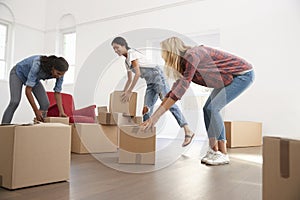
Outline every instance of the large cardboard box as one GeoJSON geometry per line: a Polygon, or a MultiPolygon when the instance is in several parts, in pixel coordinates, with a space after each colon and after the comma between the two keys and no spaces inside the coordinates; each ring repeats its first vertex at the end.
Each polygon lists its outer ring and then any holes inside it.
{"type": "Polygon", "coordinates": [[[145,131],[141,131],[139,126],[135,126],[130,125],[126,126],[122,126],[120,127],[119,144],[119,163],[145,164],[155,164],[156,139],[156,132],[151,130],[145,131]]]}
{"type": "Polygon", "coordinates": [[[300,139],[289,139],[274,137],[264,137],[263,140],[263,200],[300,200],[300,158],[299,154],[300,150],[300,139]]]}
{"type": "Polygon", "coordinates": [[[118,127],[116,126],[108,126],[97,124],[77,123],[72,125],[72,140],[71,151],[74,153],[84,154],[87,153],[98,153],[111,152],[115,152],[117,151],[118,143],[118,127]]]}
{"type": "Polygon", "coordinates": [[[225,127],[227,144],[227,147],[231,148],[234,147],[244,147],[257,146],[261,146],[262,144],[262,123],[258,122],[244,121],[225,121],[224,123],[225,127]]]}
{"type": "Polygon", "coordinates": [[[42,123],[44,124],[26,125],[6,125],[0,126],[0,175],[2,178],[2,187],[10,189],[14,189],[31,186],[48,183],[69,180],[70,162],[71,127],[60,123],[42,123]]]}
{"type": "Polygon", "coordinates": [[[122,102],[121,99],[121,94],[124,92],[120,91],[115,91],[110,94],[109,112],[113,113],[117,112],[126,114],[130,116],[134,116],[136,115],[137,97],[137,93],[133,91],[130,99],[128,102],[122,102]]]}

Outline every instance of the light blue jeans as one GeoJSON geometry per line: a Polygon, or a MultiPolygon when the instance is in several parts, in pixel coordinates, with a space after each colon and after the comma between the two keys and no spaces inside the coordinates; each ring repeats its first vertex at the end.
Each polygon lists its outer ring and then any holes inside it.
{"type": "Polygon", "coordinates": [[[222,117],[220,113],[221,109],[225,107],[229,103],[241,94],[245,90],[249,87],[254,80],[254,74],[253,70],[242,75],[234,76],[232,83],[223,88],[218,89],[214,89],[210,95],[203,109],[204,115],[204,119],[207,133],[209,138],[215,138],[219,141],[222,140],[226,140],[226,136],[224,124],[222,117]]]}
{"type": "MultiPolygon", "coordinates": [[[[150,118],[151,114],[152,116],[154,106],[159,97],[162,101],[163,100],[165,96],[170,90],[170,89],[166,81],[166,79],[162,70],[157,66],[156,68],[150,68],[146,69],[147,73],[143,73],[143,78],[145,78],[147,85],[144,101],[144,106],[148,107],[148,112],[143,115],[143,119],[144,121],[150,118]]],[[[175,118],[180,127],[182,127],[187,124],[186,120],[183,115],[179,108],[175,103],[169,110],[175,118]]]]}

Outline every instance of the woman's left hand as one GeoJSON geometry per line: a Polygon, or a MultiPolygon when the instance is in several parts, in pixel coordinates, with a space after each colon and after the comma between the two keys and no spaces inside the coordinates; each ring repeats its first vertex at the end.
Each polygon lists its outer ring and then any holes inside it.
{"type": "Polygon", "coordinates": [[[153,119],[153,117],[150,117],[149,119],[145,121],[141,124],[140,125],[141,128],[144,132],[144,130],[148,130],[150,129],[154,130],[155,125],[157,121],[158,120],[153,119]]]}
{"type": "Polygon", "coordinates": [[[62,112],[58,114],[60,115],[58,116],[63,117],[68,117],[64,112],[62,112]]]}

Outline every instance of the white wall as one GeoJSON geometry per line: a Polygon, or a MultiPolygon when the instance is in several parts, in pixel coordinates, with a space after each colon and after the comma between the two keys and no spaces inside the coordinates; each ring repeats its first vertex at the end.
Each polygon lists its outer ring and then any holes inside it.
{"type": "MultiPolygon", "coordinates": [[[[300,118],[299,94],[295,91],[300,82],[297,76],[300,70],[297,61],[300,43],[299,37],[300,33],[300,2],[296,0],[278,0],[274,1],[268,0],[263,1],[255,0],[227,0],[181,1],[171,0],[162,2],[157,0],[149,1],[132,0],[123,2],[115,0],[107,1],[90,0],[86,1],[58,0],[49,0],[46,5],[45,34],[45,40],[38,44],[44,44],[44,53],[55,53],[57,28],[59,20],[64,14],[72,13],[75,18],[77,26],[77,56],[76,60],[77,70],[80,76],[86,72],[80,70],[92,52],[104,42],[121,33],[142,28],[151,28],[168,29],[188,36],[213,30],[219,30],[221,48],[241,56],[253,64],[256,74],[255,83],[241,96],[225,108],[225,119],[232,120],[247,120],[263,122],[263,135],[272,135],[291,136],[297,134],[300,130],[296,120],[300,118]]],[[[99,98],[105,99],[111,85],[119,81],[114,79],[112,74],[111,83],[101,86],[105,92],[99,98]]],[[[91,103],[81,99],[84,95],[76,101],[78,107],[91,103]]],[[[33,25],[36,19],[25,18],[26,23],[33,25]]],[[[6,2],[16,7],[20,3],[15,0],[6,2]]],[[[75,88],[68,86],[65,90],[72,92],[75,88]]],[[[43,27],[43,23],[39,20],[38,27],[43,27]]],[[[96,67],[105,68],[99,62],[96,67]]],[[[108,44],[107,50],[113,53],[108,44]]],[[[101,103],[100,100],[95,99],[95,103],[101,103]]],[[[38,2],[33,0],[26,4],[38,2]]],[[[88,82],[85,90],[89,89],[88,82]]],[[[37,51],[41,47],[37,45],[37,51]]]]}
{"type": "MultiPolygon", "coordinates": [[[[12,47],[12,56],[11,67],[13,67],[17,62],[26,57],[35,54],[39,54],[44,53],[45,29],[45,12],[46,0],[30,0],[26,1],[8,0],[0,0],[0,3],[4,4],[11,10],[14,17],[12,47]]],[[[33,118],[33,113],[30,106],[27,101],[23,91],[22,99],[19,107],[14,116],[13,123],[21,123],[30,122],[33,118]]],[[[0,97],[0,108],[1,118],[4,111],[9,101],[9,92],[8,80],[1,81],[0,82],[1,99],[0,97]]]]}
{"type": "Polygon", "coordinates": [[[256,74],[256,80],[254,85],[243,95],[226,108],[226,118],[236,120],[241,119],[263,121],[263,130],[265,134],[285,136],[295,136],[299,134],[300,130],[297,120],[300,119],[300,95],[297,91],[300,85],[300,81],[298,77],[300,70],[297,57],[300,51],[300,42],[299,38],[300,32],[300,2],[296,0],[280,1],[276,1],[258,1],[254,4],[250,1],[230,1],[225,5],[231,5],[224,8],[230,13],[236,12],[225,17],[226,22],[231,21],[231,23],[224,23],[228,25],[222,27],[222,37],[221,44],[223,48],[237,53],[248,59],[253,63],[256,74]]]}

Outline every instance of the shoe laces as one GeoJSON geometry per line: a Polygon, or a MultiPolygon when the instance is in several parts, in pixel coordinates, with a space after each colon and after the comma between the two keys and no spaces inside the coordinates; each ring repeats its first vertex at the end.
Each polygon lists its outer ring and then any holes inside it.
{"type": "Polygon", "coordinates": [[[209,149],[204,157],[204,158],[208,158],[213,156],[216,152],[214,150],[210,149],[209,149]]]}
{"type": "Polygon", "coordinates": [[[222,152],[218,151],[217,152],[216,151],[212,157],[212,160],[218,160],[220,158],[224,157],[224,154],[222,152]]]}

